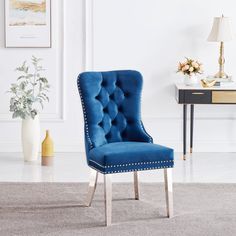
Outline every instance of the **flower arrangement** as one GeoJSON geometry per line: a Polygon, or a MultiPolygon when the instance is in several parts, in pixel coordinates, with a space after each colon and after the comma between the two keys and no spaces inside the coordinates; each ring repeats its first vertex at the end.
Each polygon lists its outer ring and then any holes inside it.
{"type": "Polygon", "coordinates": [[[203,64],[195,60],[188,58],[185,59],[187,60],[181,63],[180,61],[178,67],[178,71],[176,72],[182,72],[185,76],[186,74],[191,76],[193,74],[202,74],[203,70],[202,65],[203,64]]]}
{"type": "Polygon", "coordinates": [[[23,62],[22,66],[16,68],[16,71],[21,73],[17,79],[16,83],[11,84],[10,91],[13,95],[10,100],[10,111],[13,112],[12,118],[16,118],[19,117],[23,119],[30,117],[33,119],[39,112],[39,104],[43,110],[43,101],[49,101],[47,94],[49,88],[48,79],[43,76],[41,76],[40,72],[44,71],[43,67],[39,64],[42,59],[32,56],[31,62],[33,66],[33,69],[28,66],[26,61],[23,62]]]}

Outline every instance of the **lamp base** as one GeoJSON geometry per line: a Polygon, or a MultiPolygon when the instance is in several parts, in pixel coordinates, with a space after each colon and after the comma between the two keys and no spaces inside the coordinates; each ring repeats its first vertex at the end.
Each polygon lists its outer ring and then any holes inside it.
{"type": "Polygon", "coordinates": [[[229,76],[224,72],[220,72],[220,71],[214,75],[214,78],[229,79],[229,76]]]}
{"type": "Polygon", "coordinates": [[[206,78],[207,81],[210,81],[215,80],[217,82],[232,82],[230,83],[235,82],[233,76],[229,75],[227,75],[227,77],[222,78],[218,77],[211,75],[213,76],[208,75],[206,78]]]}

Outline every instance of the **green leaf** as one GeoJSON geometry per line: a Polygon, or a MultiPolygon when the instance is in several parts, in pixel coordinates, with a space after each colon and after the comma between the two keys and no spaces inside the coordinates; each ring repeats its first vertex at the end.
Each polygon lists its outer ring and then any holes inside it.
{"type": "Polygon", "coordinates": [[[24,89],[25,91],[26,83],[25,81],[24,81],[20,83],[19,88],[19,89],[23,91],[24,89]]]}
{"type": "Polygon", "coordinates": [[[21,76],[16,79],[19,80],[27,77],[25,76],[21,76]]]}
{"type": "Polygon", "coordinates": [[[33,92],[33,89],[28,89],[30,90],[26,91],[26,94],[29,95],[33,92]]]}
{"type": "Polygon", "coordinates": [[[16,94],[17,90],[16,87],[12,87],[11,89],[10,87],[11,92],[15,94],[16,94]]]}
{"type": "Polygon", "coordinates": [[[25,77],[28,79],[33,77],[35,75],[31,74],[29,74],[25,77]]]}
{"type": "Polygon", "coordinates": [[[42,89],[42,83],[39,83],[39,90],[41,93],[42,89]]]}
{"type": "Polygon", "coordinates": [[[39,95],[38,97],[43,100],[45,101],[46,100],[45,96],[39,95]]]}
{"type": "Polygon", "coordinates": [[[43,103],[40,99],[40,104],[42,109],[44,109],[43,103]]]}
{"type": "Polygon", "coordinates": [[[43,77],[40,77],[38,80],[44,83],[48,83],[48,82],[47,78],[43,77]]]}
{"type": "Polygon", "coordinates": [[[14,118],[12,119],[16,118],[20,116],[20,112],[18,111],[14,111],[16,112],[13,112],[12,118],[14,118]]]}

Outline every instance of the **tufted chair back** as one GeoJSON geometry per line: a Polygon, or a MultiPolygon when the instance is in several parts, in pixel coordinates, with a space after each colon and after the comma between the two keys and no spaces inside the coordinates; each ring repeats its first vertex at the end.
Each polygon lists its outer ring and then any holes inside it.
{"type": "Polygon", "coordinates": [[[140,101],[142,86],[142,76],[138,71],[125,70],[123,71],[97,72],[85,72],[80,74],[77,81],[79,91],[83,108],[85,127],[85,136],[86,150],[88,151],[93,148],[101,146],[108,143],[115,142],[133,141],[140,142],[152,142],[151,138],[145,131],[142,124],[140,114],[140,101]]]}

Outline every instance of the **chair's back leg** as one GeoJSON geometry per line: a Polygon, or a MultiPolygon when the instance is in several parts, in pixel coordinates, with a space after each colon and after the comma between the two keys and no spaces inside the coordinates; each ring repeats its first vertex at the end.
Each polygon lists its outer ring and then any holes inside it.
{"type": "Polygon", "coordinates": [[[105,210],[106,226],[107,226],[111,225],[112,213],[112,183],[110,177],[110,175],[104,175],[104,190],[105,206],[105,210]]]}
{"type": "Polygon", "coordinates": [[[164,175],[165,187],[166,203],[167,211],[167,215],[170,219],[173,215],[173,193],[172,176],[172,168],[168,168],[164,169],[164,175]]]}
{"type": "Polygon", "coordinates": [[[134,171],[134,186],[135,200],[139,200],[139,187],[138,176],[138,172],[136,171],[134,171]]]}
{"type": "Polygon", "coordinates": [[[95,170],[91,168],[90,171],[90,177],[89,186],[88,193],[85,204],[87,207],[91,206],[91,205],[94,195],[96,189],[98,176],[98,172],[95,170]]]}

